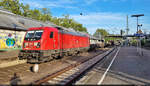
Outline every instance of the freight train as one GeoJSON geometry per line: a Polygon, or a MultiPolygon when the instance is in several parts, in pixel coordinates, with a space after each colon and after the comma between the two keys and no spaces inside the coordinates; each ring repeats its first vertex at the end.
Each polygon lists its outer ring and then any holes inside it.
{"type": "Polygon", "coordinates": [[[90,50],[92,50],[98,48],[104,48],[105,47],[104,43],[105,45],[104,40],[101,39],[93,36],[90,36],[90,50]]]}
{"type": "Polygon", "coordinates": [[[23,48],[20,52],[18,56],[20,60],[25,59],[27,59],[27,62],[30,63],[38,63],[47,62],[51,60],[52,59],[60,58],[64,56],[65,55],[75,55],[81,52],[88,51],[92,45],[92,48],[98,47],[98,43],[101,41],[99,40],[89,36],[88,34],[80,32],[77,32],[72,29],[67,29],[63,27],[32,27],[34,28],[29,28],[27,32],[26,33],[23,44],[23,48]],[[95,42],[91,42],[92,41],[93,41],[95,42]],[[96,39],[96,43],[95,41],[96,39]],[[95,43],[95,46],[94,44],[95,43]]]}

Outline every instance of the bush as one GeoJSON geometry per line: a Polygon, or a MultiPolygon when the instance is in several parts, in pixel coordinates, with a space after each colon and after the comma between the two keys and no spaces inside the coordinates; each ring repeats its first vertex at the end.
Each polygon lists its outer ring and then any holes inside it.
{"type": "Polygon", "coordinates": [[[136,46],[137,45],[137,41],[136,40],[132,40],[131,43],[131,45],[136,46]]]}
{"type": "Polygon", "coordinates": [[[144,46],[145,44],[145,40],[143,38],[141,41],[141,45],[144,46]]]}

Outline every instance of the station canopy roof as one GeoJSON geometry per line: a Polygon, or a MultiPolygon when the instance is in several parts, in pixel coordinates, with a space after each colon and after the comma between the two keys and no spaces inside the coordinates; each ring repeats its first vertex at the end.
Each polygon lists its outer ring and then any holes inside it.
{"type": "Polygon", "coordinates": [[[18,15],[15,14],[7,10],[3,9],[0,8],[0,29],[11,30],[21,31],[25,31],[29,28],[34,27],[45,27],[43,26],[50,27],[55,27],[59,29],[59,30],[63,30],[67,32],[71,32],[82,35],[88,35],[85,33],[76,31],[72,28],[67,28],[60,26],[54,24],[50,22],[44,22],[29,18],[18,15]]]}
{"type": "Polygon", "coordinates": [[[33,27],[49,26],[57,27],[56,26],[56,25],[50,22],[43,22],[29,18],[28,18],[14,14],[6,10],[2,9],[0,9],[0,29],[15,30],[19,30],[26,31],[28,28],[33,27]]]}

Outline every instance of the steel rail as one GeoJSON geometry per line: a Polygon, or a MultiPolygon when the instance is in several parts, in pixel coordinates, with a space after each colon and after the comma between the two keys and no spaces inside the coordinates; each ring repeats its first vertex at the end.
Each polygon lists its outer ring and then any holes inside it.
{"type": "Polygon", "coordinates": [[[101,54],[95,55],[94,58],[90,58],[83,61],[79,63],[72,64],[68,66],[67,67],[60,70],[56,72],[46,76],[46,77],[43,78],[32,83],[30,84],[35,85],[42,85],[53,84],[57,85],[56,84],[66,85],[70,85],[74,80],[75,82],[75,78],[76,80],[80,75],[93,66],[102,59],[108,55],[117,48],[113,48],[101,54]]]}

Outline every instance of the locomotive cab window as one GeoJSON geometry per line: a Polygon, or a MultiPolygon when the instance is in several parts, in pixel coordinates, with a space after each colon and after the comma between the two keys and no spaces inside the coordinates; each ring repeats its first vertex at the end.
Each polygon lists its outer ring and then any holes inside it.
{"type": "Polygon", "coordinates": [[[28,31],[25,37],[25,40],[33,40],[31,41],[35,40],[33,41],[37,40],[40,40],[42,36],[43,32],[43,30],[31,30],[33,31],[28,31]]]}
{"type": "Polygon", "coordinates": [[[50,38],[53,38],[53,34],[55,33],[51,32],[50,33],[50,38]]]}

